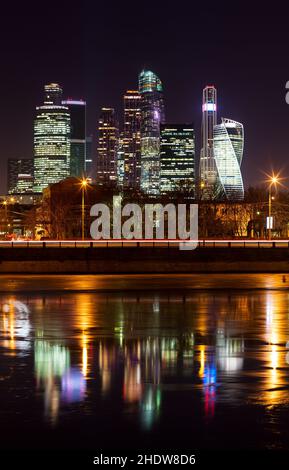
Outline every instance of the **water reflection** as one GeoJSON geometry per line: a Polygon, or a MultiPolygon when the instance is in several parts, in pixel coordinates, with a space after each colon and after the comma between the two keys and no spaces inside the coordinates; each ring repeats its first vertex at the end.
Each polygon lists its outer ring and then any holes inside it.
{"type": "Polygon", "coordinates": [[[0,311],[2,311],[2,328],[1,343],[3,346],[11,351],[11,355],[15,355],[17,350],[25,350],[30,348],[29,334],[30,334],[31,327],[29,319],[29,309],[26,304],[13,298],[9,298],[0,303],[0,311]]]}
{"type": "Polygon", "coordinates": [[[34,343],[34,353],[35,365],[36,385],[37,389],[44,389],[45,416],[49,417],[54,424],[56,421],[58,416],[60,401],[60,387],[59,382],[70,367],[70,354],[68,349],[58,344],[50,344],[48,341],[40,339],[36,339],[34,343]]]}
{"type": "MultiPolygon", "coordinates": [[[[249,403],[271,409],[278,405],[289,406],[289,342],[289,296],[286,291],[246,292],[190,292],[176,293],[172,291],[149,294],[141,292],[112,293],[71,293],[56,295],[0,297],[1,325],[1,363],[10,353],[13,381],[17,381],[19,360],[30,371],[32,366],[35,379],[35,400],[42,399],[44,419],[56,427],[65,415],[70,422],[105,412],[107,404],[117,409],[118,419],[124,423],[130,419],[145,432],[161,424],[170,412],[178,421],[178,413],[184,405],[187,410],[197,409],[205,424],[215,420],[217,408],[224,410],[249,403]]],[[[188,426],[192,418],[191,411],[181,417],[188,426]]]]}

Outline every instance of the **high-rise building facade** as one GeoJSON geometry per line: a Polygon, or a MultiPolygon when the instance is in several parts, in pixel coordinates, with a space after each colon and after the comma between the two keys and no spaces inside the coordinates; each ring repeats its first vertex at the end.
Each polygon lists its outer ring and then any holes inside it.
{"type": "Polygon", "coordinates": [[[155,195],[159,194],[160,188],[160,125],[164,123],[165,118],[164,113],[163,88],[160,79],[152,72],[144,69],[139,76],[139,90],[141,97],[141,188],[145,193],[155,195]]]}
{"type": "Polygon", "coordinates": [[[116,119],[115,110],[112,108],[102,108],[98,123],[98,142],[96,167],[97,181],[100,183],[107,184],[117,181],[117,167],[118,145],[118,136],[119,138],[118,124],[116,119]]]}
{"type": "Polygon", "coordinates": [[[242,200],[244,197],[244,189],[241,171],[241,164],[243,155],[244,141],[244,131],[243,126],[241,123],[228,119],[222,118],[222,123],[214,127],[214,150],[215,160],[221,186],[224,194],[227,200],[242,200]]]}
{"type": "Polygon", "coordinates": [[[91,135],[86,137],[86,145],[85,164],[85,174],[88,178],[92,178],[93,176],[94,171],[93,164],[94,163],[93,156],[93,136],[91,135]]]}
{"type": "Polygon", "coordinates": [[[192,125],[184,124],[165,124],[161,126],[160,164],[160,189],[162,193],[187,191],[194,194],[195,186],[195,142],[194,129],[192,125]]]}
{"type": "Polygon", "coordinates": [[[202,114],[202,144],[200,158],[199,175],[201,184],[204,189],[203,194],[209,198],[212,197],[218,183],[218,176],[214,158],[213,137],[213,131],[214,127],[217,123],[217,89],[213,86],[206,86],[203,91],[202,114]]]}
{"type": "Polygon", "coordinates": [[[34,168],[34,164],[33,159],[8,159],[8,173],[7,178],[8,194],[23,194],[33,192],[33,188],[34,178],[33,174],[34,168]]]}
{"type": "Polygon", "coordinates": [[[123,183],[126,188],[131,188],[138,189],[140,185],[141,167],[141,103],[140,105],[141,97],[140,92],[133,90],[128,90],[124,96],[124,121],[123,142],[124,164],[124,178],[123,183]]]}
{"type": "Polygon", "coordinates": [[[119,135],[118,145],[117,156],[117,184],[120,190],[124,188],[125,176],[125,162],[124,141],[124,134],[122,131],[119,135]]]}
{"type": "Polygon", "coordinates": [[[46,187],[68,177],[70,173],[70,114],[68,108],[61,103],[62,93],[61,87],[58,84],[52,83],[45,86],[45,93],[44,104],[36,108],[36,117],[34,123],[34,192],[41,192],[46,187]]]}
{"type": "Polygon", "coordinates": [[[65,106],[69,109],[70,117],[71,132],[70,137],[70,176],[79,177],[83,177],[85,173],[86,145],[86,102],[82,100],[76,100],[68,99],[61,102],[65,106]]]}

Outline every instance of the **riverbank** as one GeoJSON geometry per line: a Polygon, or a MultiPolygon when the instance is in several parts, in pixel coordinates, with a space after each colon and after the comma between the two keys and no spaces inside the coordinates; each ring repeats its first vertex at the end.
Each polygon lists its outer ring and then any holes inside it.
{"type": "Polygon", "coordinates": [[[47,274],[134,274],[145,273],[149,274],[184,273],[256,273],[264,272],[273,273],[289,273],[289,249],[285,248],[247,247],[249,248],[209,247],[183,251],[176,247],[116,247],[107,248],[103,247],[71,248],[42,248],[32,247],[24,248],[20,247],[4,248],[0,249],[0,273],[47,274]]]}

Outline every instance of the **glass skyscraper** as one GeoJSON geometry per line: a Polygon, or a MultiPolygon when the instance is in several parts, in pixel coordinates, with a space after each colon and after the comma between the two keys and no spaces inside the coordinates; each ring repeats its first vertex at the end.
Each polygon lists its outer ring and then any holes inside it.
{"type": "Polygon", "coordinates": [[[45,86],[45,93],[44,104],[36,108],[36,117],[34,123],[34,191],[39,193],[50,184],[56,183],[69,176],[70,172],[70,114],[68,108],[61,103],[62,93],[61,87],[55,82],[45,86]]]}
{"type": "Polygon", "coordinates": [[[71,123],[70,148],[70,176],[79,177],[83,177],[85,173],[86,145],[86,102],[82,100],[78,100],[66,99],[68,100],[62,101],[62,105],[68,107],[70,115],[71,123]]]}
{"type": "Polygon", "coordinates": [[[213,86],[206,86],[203,91],[202,116],[202,144],[200,158],[199,174],[202,187],[204,187],[203,195],[208,198],[212,197],[218,183],[218,176],[214,158],[213,137],[213,131],[214,127],[217,123],[217,89],[213,86]]]}
{"type": "Polygon", "coordinates": [[[244,197],[244,192],[243,181],[240,167],[242,162],[244,143],[244,131],[243,126],[241,123],[228,119],[222,118],[222,123],[214,127],[214,152],[216,165],[219,177],[220,184],[227,200],[242,200],[244,197]]]}
{"type": "Polygon", "coordinates": [[[128,90],[124,96],[124,127],[122,143],[123,143],[124,161],[124,178],[123,183],[126,188],[139,188],[140,184],[141,168],[141,96],[139,92],[134,90],[128,90]]]}
{"type": "Polygon", "coordinates": [[[175,192],[185,190],[194,193],[195,185],[195,171],[194,167],[195,161],[195,139],[193,126],[186,124],[166,124],[161,126],[160,166],[160,189],[162,193],[175,192]]]}
{"type": "Polygon", "coordinates": [[[117,157],[117,182],[119,189],[123,189],[124,185],[125,173],[125,163],[124,142],[124,134],[122,131],[119,136],[118,144],[117,157]]]}
{"type": "Polygon", "coordinates": [[[89,178],[93,178],[94,168],[93,162],[94,164],[93,153],[93,136],[91,135],[86,137],[86,144],[85,163],[85,175],[89,178]]]}
{"type": "Polygon", "coordinates": [[[114,108],[102,108],[98,124],[98,138],[97,159],[96,163],[97,171],[97,181],[100,183],[107,184],[117,180],[117,170],[118,148],[119,131],[114,108]]]}
{"type": "Polygon", "coordinates": [[[141,188],[145,193],[155,195],[159,193],[160,189],[160,124],[164,123],[164,111],[163,90],[161,80],[152,72],[144,69],[139,76],[139,90],[141,97],[141,188]]]}
{"type": "Polygon", "coordinates": [[[8,193],[11,194],[15,193],[19,194],[23,194],[32,192],[33,190],[34,177],[33,174],[33,159],[8,159],[8,176],[7,180],[8,184],[8,193]]]}

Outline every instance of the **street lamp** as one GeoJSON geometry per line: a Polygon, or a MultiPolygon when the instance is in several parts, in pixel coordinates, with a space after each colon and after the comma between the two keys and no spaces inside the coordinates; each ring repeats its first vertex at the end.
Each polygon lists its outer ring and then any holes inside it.
{"type": "Polygon", "coordinates": [[[275,188],[279,181],[278,176],[276,176],[273,174],[274,175],[270,177],[269,190],[268,212],[268,222],[267,227],[268,225],[268,239],[271,240],[271,231],[273,227],[272,216],[271,217],[272,202],[272,198],[271,191],[272,185],[275,185],[275,188]]]}
{"type": "Polygon", "coordinates": [[[85,228],[85,191],[88,183],[86,179],[82,179],[81,183],[82,195],[82,240],[84,240],[85,228]]]}
{"type": "Polygon", "coordinates": [[[9,232],[8,225],[8,221],[7,208],[8,210],[7,204],[7,200],[4,200],[3,203],[3,205],[5,209],[5,221],[6,229],[6,233],[9,232]]]}

